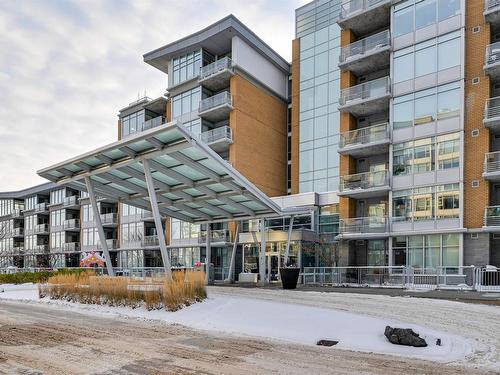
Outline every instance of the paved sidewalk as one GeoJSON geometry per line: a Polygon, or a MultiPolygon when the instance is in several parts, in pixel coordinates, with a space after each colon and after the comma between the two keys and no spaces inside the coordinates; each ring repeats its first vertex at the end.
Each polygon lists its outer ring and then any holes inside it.
{"type": "MultiPolygon", "coordinates": [[[[471,303],[477,303],[500,306],[500,292],[481,292],[465,290],[445,290],[447,289],[432,290],[424,289],[412,290],[393,288],[361,287],[338,287],[326,286],[298,285],[296,290],[315,292],[340,293],[351,293],[373,295],[384,295],[394,297],[408,297],[423,298],[440,299],[471,303]]],[[[233,287],[250,288],[275,289],[281,289],[281,284],[277,283],[273,283],[262,287],[257,286],[254,284],[240,284],[216,284],[216,286],[223,287],[229,286],[233,287]]]]}

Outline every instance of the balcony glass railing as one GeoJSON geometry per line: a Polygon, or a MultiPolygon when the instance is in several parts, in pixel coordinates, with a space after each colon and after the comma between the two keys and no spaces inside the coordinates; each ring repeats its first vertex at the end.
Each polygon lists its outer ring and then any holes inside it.
{"type": "Polygon", "coordinates": [[[78,196],[67,196],[69,197],[65,197],[63,201],[63,206],[65,207],[78,205],[79,203],[78,196]]]}
{"type": "Polygon", "coordinates": [[[486,47],[486,65],[490,65],[492,64],[499,63],[500,61],[500,42],[496,42],[492,44],[491,44],[486,47]]]}
{"type": "Polygon", "coordinates": [[[12,233],[11,231],[11,236],[16,237],[23,236],[24,234],[24,228],[13,228],[12,233]]]}
{"type": "Polygon", "coordinates": [[[143,125],[143,130],[146,130],[154,128],[160,126],[165,123],[165,119],[163,116],[159,116],[152,119],[145,121],[143,125]]]}
{"type": "Polygon", "coordinates": [[[346,46],[342,47],[341,53],[339,57],[339,62],[342,64],[354,59],[360,58],[364,55],[368,53],[374,52],[385,47],[390,46],[391,42],[390,34],[389,29],[381,32],[358,41],[352,43],[346,46]]]}
{"type": "MultiPolygon", "coordinates": [[[[118,247],[118,241],[115,239],[108,239],[106,240],[107,248],[110,249],[117,249],[118,247]]],[[[103,249],[102,248],[100,241],[99,241],[97,245],[98,250],[99,249],[103,249]]]]}
{"type": "Polygon", "coordinates": [[[484,169],[484,173],[489,173],[500,172],[500,152],[490,152],[485,154],[484,169]]]}
{"type": "Polygon", "coordinates": [[[207,144],[226,139],[230,141],[232,141],[232,131],[230,127],[228,126],[223,126],[201,133],[201,140],[207,144]]]}
{"type": "Polygon", "coordinates": [[[63,251],[68,252],[75,252],[80,251],[80,243],[76,242],[72,242],[70,243],[64,243],[63,246],[63,251]]]}
{"type": "Polygon", "coordinates": [[[153,215],[151,211],[143,211],[141,214],[141,218],[144,219],[153,219],[153,215]]]}
{"type": "Polygon", "coordinates": [[[496,10],[500,10],[500,0],[485,0],[485,11],[490,11],[495,9],[493,8],[499,8],[496,10]]]}
{"type": "Polygon", "coordinates": [[[48,251],[49,249],[49,245],[47,244],[38,244],[40,245],[35,245],[33,248],[34,251],[39,253],[42,252],[44,253],[48,251]]]}
{"type": "Polygon", "coordinates": [[[391,93],[390,77],[384,77],[379,79],[374,80],[341,90],[341,96],[339,100],[339,105],[345,105],[352,101],[363,100],[368,100],[373,99],[387,95],[391,93]]]}
{"type": "Polygon", "coordinates": [[[148,236],[144,236],[142,240],[141,241],[141,246],[147,247],[158,246],[159,246],[159,240],[157,235],[152,235],[148,236]]]}
{"type": "Polygon", "coordinates": [[[49,231],[49,225],[47,224],[39,224],[35,226],[35,233],[39,234],[44,233],[48,233],[49,231]]]}
{"type": "Polygon", "coordinates": [[[227,57],[225,57],[221,59],[200,68],[200,75],[199,79],[202,80],[219,73],[225,70],[232,70],[233,68],[233,63],[231,59],[227,57]]]}
{"type": "Polygon", "coordinates": [[[40,204],[36,204],[34,208],[34,212],[37,213],[44,212],[48,211],[48,204],[46,203],[38,203],[40,204]]]}
{"type": "Polygon", "coordinates": [[[68,219],[63,222],[63,228],[66,229],[79,229],[80,227],[80,220],[78,219],[68,219]]]}
{"type": "Polygon", "coordinates": [[[373,188],[385,186],[389,186],[389,174],[387,169],[382,171],[361,173],[357,174],[342,176],[340,180],[339,188],[340,192],[344,192],[360,190],[373,188]]]}
{"type": "Polygon", "coordinates": [[[485,106],[484,118],[485,120],[489,120],[500,117],[500,97],[495,97],[487,100],[485,106]]]}
{"type": "Polygon", "coordinates": [[[389,127],[388,123],[383,124],[375,125],[368,127],[357,129],[340,134],[340,138],[339,147],[341,148],[349,146],[361,145],[365,145],[370,143],[379,141],[388,140],[390,136],[389,127]]]}
{"type": "Polygon", "coordinates": [[[485,208],[484,225],[488,227],[500,227],[500,206],[490,206],[485,208]]]}
{"type": "Polygon", "coordinates": [[[341,6],[340,19],[344,19],[349,17],[356,13],[360,13],[365,11],[370,8],[388,1],[386,0],[350,0],[346,2],[344,2],[341,6]]]}
{"type": "Polygon", "coordinates": [[[105,213],[107,214],[102,214],[100,215],[102,224],[104,225],[117,224],[118,216],[116,213],[105,213]]]}
{"type": "MultiPolygon", "coordinates": [[[[214,242],[229,242],[230,240],[229,236],[229,232],[226,228],[221,230],[212,230],[211,233],[211,241],[214,242]]],[[[206,231],[201,231],[198,238],[199,243],[203,243],[206,242],[206,231]]]]}
{"type": "Polygon", "coordinates": [[[11,213],[11,217],[14,218],[19,218],[23,216],[23,211],[20,209],[14,209],[11,213]]]}
{"type": "Polygon", "coordinates": [[[389,231],[389,222],[388,217],[383,217],[375,216],[373,217],[349,218],[340,220],[340,233],[385,233],[389,231]]]}
{"type": "Polygon", "coordinates": [[[232,95],[228,91],[224,91],[212,96],[204,99],[200,101],[199,108],[199,113],[204,112],[209,110],[223,105],[227,105],[232,106],[232,95]]]}

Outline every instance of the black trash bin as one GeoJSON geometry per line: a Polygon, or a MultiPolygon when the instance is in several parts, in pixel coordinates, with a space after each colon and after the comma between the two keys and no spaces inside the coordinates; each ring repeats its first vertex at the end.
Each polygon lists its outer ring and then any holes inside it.
{"type": "Polygon", "coordinates": [[[296,289],[297,284],[300,272],[300,268],[296,267],[288,267],[286,268],[280,268],[280,275],[283,289],[296,289]]]}

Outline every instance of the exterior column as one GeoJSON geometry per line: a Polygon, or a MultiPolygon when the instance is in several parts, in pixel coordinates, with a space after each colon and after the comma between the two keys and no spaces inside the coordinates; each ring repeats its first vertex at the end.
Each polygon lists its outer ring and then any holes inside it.
{"type": "Polygon", "coordinates": [[[107,271],[109,276],[114,276],[114,272],[109,251],[108,250],[106,239],[98,207],[92,182],[89,176],[85,176],[85,182],[87,190],[93,211],[94,215],[94,219],[98,232],[99,239],[106,261],[106,265],[107,271]]]}
{"type": "Polygon", "coordinates": [[[211,255],[211,230],[210,225],[211,224],[207,223],[206,238],[206,283],[209,284],[214,280],[210,280],[210,275],[211,255]]]}
{"type": "Polygon", "coordinates": [[[228,276],[226,280],[230,282],[234,282],[235,281],[234,272],[234,266],[235,262],[236,252],[238,241],[239,231],[240,227],[240,223],[238,221],[236,224],[236,228],[232,252],[230,262],[228,276]]]}
{"type": "Polygon", "coordinates": [[[152,178],[150,166],[149,161],[146,159],[142,161],[144,169],[145,177],[151,206],[151,210],[153,215],[156,230],[159,242],[160,250],[165,271],[166,275],[168,279],[172,280],[172,273],[170,261],[167,250],[166,245],[165,235],[162,223],[158,205],[154,183],[152,178]]]}
{"type": "Polygon", "coordinates": [[[261,247],[259,257],[259,266],[260,284],[262,284],[266,283],[266,254],[265,256],[266,250],[266,238],[265,223],[265,219],[263,218],[262,217],[260,226],[261,226],[260,230],[261,234],[261,247]]]}
{"type": "Polygon", "coordinates": [[[286,249],[284,257],[284,265],[282,266],[287,267],[288,265],[288,261],[290,249],[290,244],[292,233],[293,225],[295,216],[292,215],[290,219],[288,234],[287,241],[286,249]]]}

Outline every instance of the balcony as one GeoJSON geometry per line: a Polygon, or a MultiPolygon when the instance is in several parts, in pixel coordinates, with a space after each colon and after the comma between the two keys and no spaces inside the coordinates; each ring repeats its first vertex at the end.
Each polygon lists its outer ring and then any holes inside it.
{"type": "Polygon", "coordinates": [[[157,235],[152,235],[150,236],[144,236],[142,240],[141,241],[141,246],[144,247],[159,247],[159,240],[157,235]]]}
{"type": "Polygon", "coordinates": [[[490,232],[500,232],[500,206],[490,206],[485,208],[484,221],[484,229],[490,232]]]}
{"type": "Polygon", "coordinates": [[[116,227],[118,224],[118,215],[115,213],[108,213],[104,214],[101,214],[100,216],[103,227],[116,227]]]}
{"type": "Polygon", "coordinates": [[[494,132],[500,132],[500,97],[495,97],[487,100],[485,106],[485,110],[484,114],[483,123],[485,127],[490,129],[494,132]]]}
{"type": "Polygon", "coordinates": [[[340,16],[337,22],[342,29],[351,29],[354,33],[359,35],[371,32],[389,25],[390,19],[391,0],[350,0],[345,2],[341,5],[340,16]]]}
{"type": "Polygon", "coordinates": [[[496,182],[500,181],[500,152],[489,152],[485,154],[485,157],[483,171],[483,178],[490,181],[496,182]]]}
{"type": "Polygon", "coordinates": [[[38,235],[48,235],[49,233],[49,225],[47,224],[39,224],[35,226],[35,230],[34,233],[38,235]]]}
{"type": "Polygon", "coordinates": [[[341,90],[341,96],[339,100],[339,111],[344,112],[349,112],[357,117],[370,115],[379,112],[387,111],[389,108],[389,103],[391,95],[391,86],[389,77],[384,77],[341,90]]]}
{"type": "MultiPolygon", "coordinates": [[[[230,237],[229,232],[226,228],[221,230],[212,230],[211,233],[211,243],[223,243],[230,242],[230,237]]],[[[206,231],[201,231],[198,240],[200,244],[206,243],[206,231]]]]}
{"type": "Polygon", "coordinates": [[[486,22],[490,23],[494,26],[498,26],[500,23],[500,0],[484,0],[484,4],[485,6],[483,14],[486,22]]]}
{"type": "Polygon", "coordinates": [[[389,221],[388,217],[381,217],[375,216],[373,217],[349,218],[340,220],[340,236],[343,238],[362,239],[387,237],[389,230],[389,221]]]}
{"type": "MultiPolygon", "coordinates": [[[[107,239],[106,242],[108,250],[118,249],[118,240],[116,239],[107,239]]],[[[102,251],[102,247],[100,243],[101,242],[98,242],[97,247],[97,249],[101,249],[102,251]]]]}
{"type": "Polygon", "coordinates": [[[47,253],[49,250],[49,245],[47,244],[38,244],[40,245],[35,245],[33,248],[33,252],[36,253],[47,253]]]}
{"type": "Polygon", "coordinates": [[[80,229],[80,220],[78,219],[68,219],[63,222],[63,229],[66,231],[79,231],[80,229]]]}
{"type": "Polygon", "coordinates": [[[200,71],[199,82],[201,84],[205,87],[213,91],[218,91],[229,86],[230,79],[234,74],[234,66],[232,60],[227,57],[223,58],[205,66],[201,67],[200,71]]]}
{"type": "Polygon", "coordinates": [[[145,121],[143,125],[143,131],[148,130],[162,125],[165,123],[165,119],[163,116],[159,116],[152,119],[145,121]]]}
{"type": "Polygon", "coordinates": [[[63,201],[63,207],[69,209],[71,209],[80,208],[79,199],[79,197],[77,196],[67,196],[69,197],[65,197],[63,201]]]}
{"type": "Polygon", "coordinates": [[[35,205],[34,209],[34,213],[37,214],[44,214],[44,213],[48,214],[48,205],[45,201],[44,203],[40,203],[35,205]]]}
{"type": "Polygon", "coordinates": [[[217,128],[201,133],[200,137],[202,141],[208,145],[213,149],[218,152],[227,150],[228,146],[233,143],[232,133],[232,129],[228,126],[222,126],[217,128]]]}
{"type": "Polygon", "coordinates": [[[11,213],[11,218],[14,219],[22,219],[23,217],[23,210],[19,209],[14,209],[11,213]]]}
{"type": "Polygon", "coordinates": [[[79,252],[80,250],[80,243],[78,242],[73,242],[69,243],[64,243],[62,248],[64,252],[79,252]]]}
{"type": "Polygon", "coordinates": [[[153,215],[151,211],[143,211],[141,214],[141,219],[142,221],[146,221],[150,222],[155,220],[154,219],[153,215]]]}
{"type": "Polygon", "coordinates": [[[199,108],[199,116],[211,122],[216,122],[221,121],[228,118],[230,113],[233,109],[232,102],[232,95],[228,91],[224,91],[212,96],[207,98],[200,101],[199,108]]]}
{"type": "Polygon", "coordinates": [[[24,228],[23,228],[17,227],[19,228],[13,228],[12,232],[10,233],[11,237],[15,238],[19,238],[24,236],[24,228]]]}
{"type": "Polygon", "coordinates": [[[495,80],[500,78],[500,41],[495,43],[491,44],[486,47],[486,52],[484,70],[485,74],[489,74],[491,78],[495,80]]]}
{"type": "Polygon", "coordinates": [[[387,153],[389,149],[389,145],[391,141],[389,123],[385,123],[363,128],[357,129],[340,134],[340,139],[338,152],[342,155],[350,155],[354,157],[365,157],[385,153],[387,153]]]}
{"type": "Polygon", "coordinates": [[[340,177],[339,191],[338,196],[347,196],[360,199],[361,198],[368,198],[384,196],[390,191],[389,173],[387,169],[382,171],[362,173],[344,176],[340,177]]]}
{"type": "Polygon", "coordinates": [[[381,69],[381,68],[389,66],[390,62],[391,40],[389,29],[342,47],[338,65],[340,69],[352,71],[357,76],[373,72],[381,69]]]}
{"type": "Polygon", "coordinates": [[[13,255],[17,255],[24,254],[24,247],[22,246],[15,246],[11,249],[13,250],[13,255]]]}

